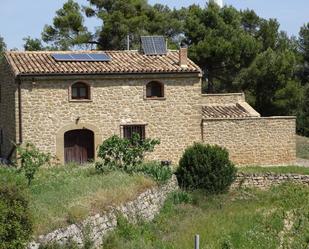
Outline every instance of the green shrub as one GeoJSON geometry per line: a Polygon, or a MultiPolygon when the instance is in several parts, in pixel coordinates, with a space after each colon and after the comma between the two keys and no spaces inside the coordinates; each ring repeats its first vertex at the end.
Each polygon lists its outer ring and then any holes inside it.
{"type": "Polygon", "coordinates": [[[142,163],[144,156],[146,152],[153,152],[155,145],[160,144],[159,140],[149,139],[141,140],[138,134],[134,133],[132,139],[119,138],[121,137],[115,135],[105,140],[99,148],[98,156],[103,161],[96,164],[96,169],[101,172],[105,172],[116,167],[117,168],[129,173],[133,172],[136,166],[142,163]]]}
{"type": "Polygon", "coordinates": [[[215,146],[201,144],[195,143],[194,145],[186,149],[179,163],[179,167],[176,173],[178,180],[179,184],[184,188],[193,189],[203,189],[210,193],[221,193],[227,191],[229,187],[235,179],[236,175],[236,169],[232,162],[229,160],[229,156],[227,150],[215,145],[215,146]]]}
{"type": "Polygon", "coordinates": [[[30,239],[32,234],[32,220],[30,215],[29,208],[28,197],[23,187],[9,181],[1,179],[0,186],[0,239],[1,249],[23,249],[27,243],[30,239]]]}
{"type": "Polygon", "coordinates": [[[148,176],[149,176],[155,180],[156,182],[163,183],[167,182],[172,176],[172,171],[170,167],[168,166],[163,166],[158,162],[152,162],[148,163],[142,164],[139,170],[139,171],[148,176]]]}
{"type": "Polygon", "coordinates": [[[25,175],[28,180],[28,185],[30,185],[33,179],[35,174],[39,168],[45,164],[50,163],[50,155],[42,152],[37,149],[33,144],[29,143],[28,143],[24,145],[26,146],[17,146],[17,150],[19,155],[19,159],[21,160],[21,170],[24,171],[25,175]]]}
{"type": "Polygon", "coordinates": [[[185,204],[191,204],[193,202],[193,198],[192,197],[188,192],[182,191],[177,191],[172,194],[173,203],[176,205],[184,203],[185,204]]]}

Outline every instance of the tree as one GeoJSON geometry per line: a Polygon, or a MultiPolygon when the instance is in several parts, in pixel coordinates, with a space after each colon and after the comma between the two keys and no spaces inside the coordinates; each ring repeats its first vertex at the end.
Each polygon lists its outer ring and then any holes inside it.
{"type": "Polygon", "coordinates": [[[117,50],[126,48],[127,37],[129,34],[131,47],[136,49],[140,47],[140,35],[153,35],[155,34],[164,35],[172,41],[181,31],[181,22],[179,19],[179,12],[175,10],[172,10],[166,6],[158,4],[152,6],[145,0],[88,0],[90,4],[90,7],[85,8],[85,12],[88,17],[96,16],[102,20],[102,27],[98,34],[98,48],[105,50],[117,50]]]}
{"type": "Polygon", "coordinates": [[[299,113],[298,120],[297,129],[300,134],[304,135],[309,137],[309,84],[305,87],[304,96],[301,110],[300,111],[300,115],[299,113]]]}
{"type": "Polygon", "coordinates": [[[45,50],[44,46],[42,44],[41,40],[36,38],[34,39],[28,36],[28,37],[22,39],[25,41],[24,48],[26,51],[36,51],[45,50]]]}
{"type": "Polygon", "coordinates": [[[259,51],[260,44],[251,34],[255,28],[253,23],[249,24],[248,20],[246,21],[239,11],[232,7],[219,8],[216,4],[209,4],[205,9],[195,5],[189,7],[185,25],[185,32],[186,42],[190,47],[190,56],[203,70],[208,81],[208,91],[213,92],[216,85],[218,91],[232,91],[237,90],[232,83],[234,79],[242,68],[249,66],[256,56],[259,51]],[[251,30],[249,33],[245,29],[251,30]]]}
{"type": "Polygon", "coordinates": [[[40,151],[32,144],[31,143],[27,143],[23,146],[21,145],[17,146],[17,151],[19,155],[19,158],[21,162],[21,170],[24,171],[26,177],[28,181],[28,185],[30,185],[34,178],[34,176],[40,167],[46,164],[50,164],[50,159],[51,159],[50,155],[40,151]]]}
{"type": "MultiPolygon", "coordinates": [[[[68,0],[63,6],[62,8],[56,11],[56,15],[53,20],[53,25],[45,25],[44,29],[42,33],[42,40],[47,43],[51,45],[51,46],[60,50],[68,50],[73,48],[76,46],[85,46],[91,42],[92,36],[84,24],[84,18],[82,14],[81,9],[78,3],[74,2],[74,0],[68,0]]],[[[36,40],[34,45],[39,45],[36,40]]],[[[32,43],[33,46],[33,40],[32,43]]]]}
{"type": "Polygon", "coordinates": [[[299,51],[301,58],[302,61],[301,62],[302,64],[300,70],[300,80],[301,78],[303,84],[309,84],[309,23],[308,23],[301,27],[299,34],[298,45],[299,51]]]}
{"type": "Polygon", "coordinates": [[[249,102],[264,116],[279,115],[295,115],[302,99],[302,89],[300,84],[295,75],[295,70],[297,62],[295,54],[291,51],[276,52],[270,48],[268,50],[259,54],[253,62],[248,68],[244,68],[235,80],[235,84],[239,84],[241,89],[242,89],[247,93],[250,100],[249,102]]]}
{"type": "Polygon", "coordinates": [[[3,54],[6,50],[6,45],[3,38],[0,36],[0,62],[1,62],[3,55],[3,54]]]}

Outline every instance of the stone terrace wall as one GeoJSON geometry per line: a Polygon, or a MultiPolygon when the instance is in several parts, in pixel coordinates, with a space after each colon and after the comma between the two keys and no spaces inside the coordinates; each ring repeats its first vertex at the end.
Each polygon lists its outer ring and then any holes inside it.
{"type": "Polygon", "coordinates": [[[259,174],[253,174],[239,173],[236,180],[230,188],[234,189],[241,186],[244,187],[256,187],[262,189],[266,189],[274,185],[278,185],[288,181],[292,181],[298,183],[304,184],[309,186],[309,175],[289,174],[275,174],[271,173],[259,174]]]}
{"type": "Polygon", "coordinates": [[[295,125],[295,117],[273,117],[271,118],[255,118],[233,119],[220,119],[204,120],[203,125],[203,142],[209,144],[215,144],[227,148],[230,154],[230,158],[235,164],[240,165],[291,165],[295,164],[296,158],[295,125]]]}
{"type": "Polygon", "coordinates": [[[177,177],[173,175],[172,179],[168,181],[165,185],[155,187],[146,191],[141,194],[134,200],[117,207],[109,209],[110,211],[102,215],[98,214],[89,218],[78,224],[74,224],[62,229],[60,229],[43,236],[39,236],[37,242],[32,242],[28,247],[28,249],[38,249],[40,244],[45,244],[51,242],[56,242],[62,245],[70,239],[75,241],[80,245],[82,245],[84,236],[83,233],[85,229],[90,228],[90,237],[94,243],[96,248],[102,245],[102,238],[110,231],[114,230],[117,226],[117,215],[122,215],[127,218],[131,222],[135,222],[140,219],[148,221],[152,220],[159,212],[165,201],[169,193],[170,193],[178,189],[177,177]]]}

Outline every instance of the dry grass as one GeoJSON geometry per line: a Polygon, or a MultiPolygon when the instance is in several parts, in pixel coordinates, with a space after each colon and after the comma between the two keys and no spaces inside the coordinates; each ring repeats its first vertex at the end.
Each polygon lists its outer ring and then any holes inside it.
{"type": "MultiPolygon", "coordinates": [[[[119,204],[132,199],[149,187],[156,185],[152,180],[141,175],[130,175],[120,172],[116,172],[106,175],[96,174],[94,167],[80,167],[71,165],[71,166],[41,169],[29,189],[31,197],[30,206],[34,221],[34,235],[44,234],[53,230],[81,220],[90,215],[104,211],[110,206],[119,204]]],[[[15,170],[0,169],[0,176],[6,174],[16,178],[16,180],[23,180],[23,175],[17,174],[15,170]]]]}

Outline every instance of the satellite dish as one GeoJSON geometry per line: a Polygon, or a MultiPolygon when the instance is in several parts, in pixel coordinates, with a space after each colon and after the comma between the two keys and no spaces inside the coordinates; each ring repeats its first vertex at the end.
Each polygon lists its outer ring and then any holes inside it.
{"type": "Polygon", "coordinates": [[[223,0],[209,0],[209,2],[216,3],[221,9],[223,6],[223,0]]]}

